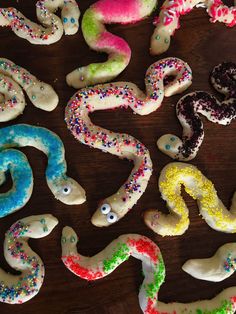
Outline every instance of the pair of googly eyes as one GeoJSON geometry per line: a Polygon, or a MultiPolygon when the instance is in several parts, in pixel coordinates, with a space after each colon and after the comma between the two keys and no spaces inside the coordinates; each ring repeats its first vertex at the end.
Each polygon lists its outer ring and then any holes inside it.
{"type": "Polygon", "coordinates": [[[69,20],[73,25],[76,21],[73,17],[69,19],[66,17],[64,17],[63,20],[64,23],[67,23],[69,20]]]}
{"type": "Polygon", "coordinates": [[[113,223],[117,221],[118,217],[117,217],[116,213],[112,212],[111,210],[111,206],[108,204],[103,204],[100,208],[102,214],[106,215],[107,220],[109,223],[113,223]]]}
{"type": "Polygon", "coordinates": [[[62,193],[65,195],[69,195],[71,192],[71,187],[69,186],[64,186],[62,189],[62,193]]]}

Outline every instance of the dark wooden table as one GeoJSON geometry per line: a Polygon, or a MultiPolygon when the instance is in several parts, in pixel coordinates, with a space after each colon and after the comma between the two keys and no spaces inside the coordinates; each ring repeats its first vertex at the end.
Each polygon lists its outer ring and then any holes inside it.
{"type": "MultiPolygon", "coordinates": [[[[166,211],[166,207],[160,196],[157,186],[157,179],[162,167],[172,160],[157,150],[156,141],[161,135],[170,132],[180,136],[182,131],[175,114],[175,105],[180,95],[165,99],[161,108],[150,115],[142,117],[134,114],[129,110],[104,111],[93,114],[93,121],[97,124],[116,131],[132,134],[149,148],[154,165],[154,171],[146,191],[135,207],[118,223],[108,228],[96,228],[90,222],[90,218],[97,206],[99,200],[114,193],[128,176],[132,166],[129,162],[120,160],[114,156],[82,145],[71,136],[64,122],[64,107],[75,91],[66,85],[65,78],[66,74],[78,66],[105,59],[106,55],[100,55],[90,50],[83,38],[81,32],[71,37],[65,36],[57,43],[49,46],[35,46],[18,37],[9,29],[0,29],[1,56],[8,58],[29,70],[39,78],[53,85],[60,96],[60,104],[54,112],[48,113],[37,109],[29,102],[22,116],[7,124],[26,123],[47,127],[58,134],[65,144],[68,173],[80,182],[87,192],[87,202],[80,206],[67,206],[55,200],[46,183],[45,178],[46,157],[40,152],[31,148],[22,149],[28,156],[33,169],[35,181],[33,195],[27,205],[19,211],[1,220],[0,237],[1,267],[7,270],[11,270],[3,258],[3,241],[5,231],[18,219],[34,214],[51,213],[59,219],[60,223],[50,236],[43,239],[30,241],[31,247],[42,257],[46,267],[46,278],[38,295],[29,302],[22,305],[12,306],[0,303],[0,313],[29,314],[58,314],[141,314],[138,302],[138,289],[142,279],[140,262],[132,258],[106,278],[90,283],[80,279],[67,270],[60,260],[61,251],[60,240],[62,227],[68,225],[74,228],[80,237],[79,250],[82,254],[93,255],[101,250],[119,235],[127,233],[138,233],[148,236],[159,245],[163,254],[167,271],[166,281],[160,290],[159,299],[166,302],[177,301],[188,302],[212,297],[223,289],[234,285],[235,277],[233,276],[221,283],[210,283],[194,279],[181,270],[182,264],[189,258],[206,257],[212,255],[220,245],[235,240],[236,236],[217,232],[211,229],[200,216],[196,203],[185,194],[185,199],[190,210],[191,222],[190,228],[183,236],[163,238],[155,234],[145,226],[142,215],[147,208],[156,208],[166,211]]],[[[203,90],[215,93],[209,83],[209,74],[213,67],[224,60],[236,61],[235,53],[236,45],[236,28],[230,29],[219,23],[211,24],[205,9],[196,9],[181,19],[181,29],[176,32],[169,50],[160,57],[176,56],[188,62],[193,71],[194,77],[192,86],[186,91],[203,90]]],[[[235,188],[236,166],[235,154],[236,124],[225,127],[208,122],[204,118],[205,139],[198,155],[191,163],[197,166],[214,183],[220,197],[228,208],[235,188]]],[[[144,88],[144,76],[148,66],[161,58],[149,56],[149,43],[153,28],[153,16],[140,23],[128,26],[112,25],[109,29],[127,40],[132,49],[132,59],[128,67],[117,79],[136,83],[140,88],[144,88]]],[[[0,6],[15,6],[29,18],[35,19],[35,0],[6,1],[0,0],[0,6]]],[[[82,14],[89,5],[95,1],[79,1],[82,14]]]]}

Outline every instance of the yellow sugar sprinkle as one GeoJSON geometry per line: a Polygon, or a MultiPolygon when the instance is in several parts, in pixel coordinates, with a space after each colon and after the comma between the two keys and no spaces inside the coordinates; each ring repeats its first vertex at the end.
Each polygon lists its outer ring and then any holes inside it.
{"type": "Polygon", "coordinates": [[[197,168],[191,165],[185,166],[181,168],[176,165],[167,167],[164,180],[159,184],[163,199],[167,201],[168,207],[172,211],[180,216],[180,220],[172,231],[177,234],[187,225],[189,224],[189,212],[184,200],[181,195],[181,185],[183,185],[186,191],[193,199],[197,200],[201,213],[206,213],[215,225],[217,229],[221,229],[223,231],[227,228],[229,224],[234,226],[231,228],[236,232],[236,217],[229,212],[220,201],[217,195],[217,193],[212,182],[205,177],[197,168]]]}

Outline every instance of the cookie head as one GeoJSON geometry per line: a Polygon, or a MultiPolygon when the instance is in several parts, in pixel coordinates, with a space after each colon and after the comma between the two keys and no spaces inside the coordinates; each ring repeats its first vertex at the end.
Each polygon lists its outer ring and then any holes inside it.
{"type": "Polygon", "coordinates": [[[58,96],[54,90],[51,86],[43,82],[38,81],[38,82],[30,86],[27,90],[28,97],[29,97],[31,101],[36,107],[46,111],[51,111],[55,109],[58,104],[59,100],[58,96]]]}

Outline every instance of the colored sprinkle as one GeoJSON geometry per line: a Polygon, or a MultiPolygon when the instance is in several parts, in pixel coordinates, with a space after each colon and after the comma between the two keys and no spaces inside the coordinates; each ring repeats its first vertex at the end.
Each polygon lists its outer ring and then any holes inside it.
{"type": "Polygon", "coordinates": [[[129,249],[127,245],[119,243],[116,248],[115,251],[110,259],[107,259],[103,261],[103,266],[105,274],[106,273],[108,273],[112,271],[124,261],[128,259],[130,254],[129,253],[129,249]]]}

